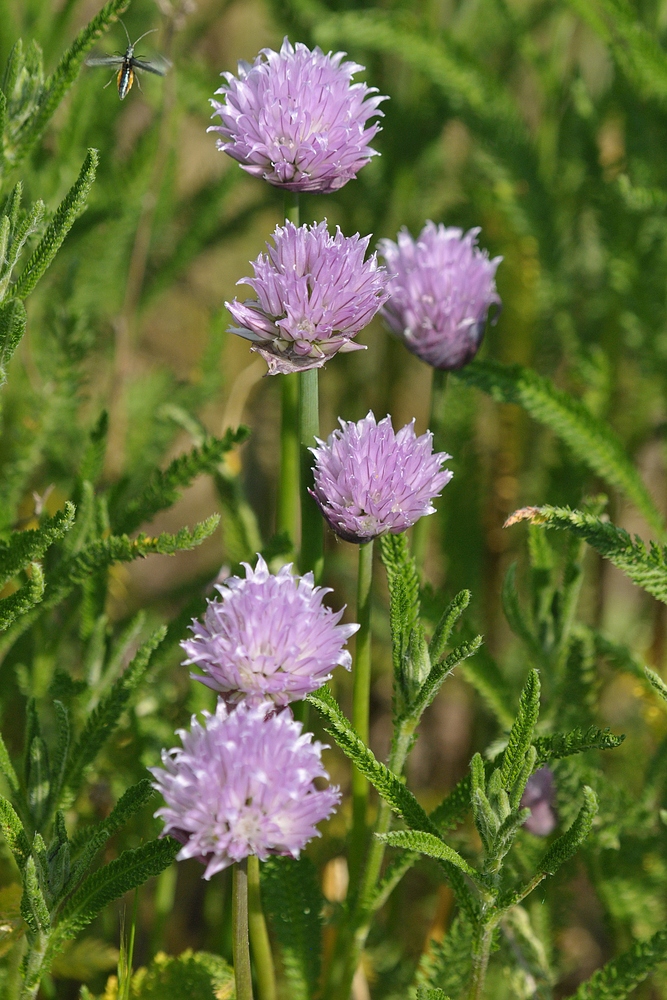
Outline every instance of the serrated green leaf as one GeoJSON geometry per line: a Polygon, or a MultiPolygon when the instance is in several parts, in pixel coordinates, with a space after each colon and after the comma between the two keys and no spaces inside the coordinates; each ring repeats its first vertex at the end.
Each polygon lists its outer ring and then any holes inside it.
{"type": "Polygon", "coordinates": [[[99,158],[96,150],[89,149],[78,178],[58,208],[52,221],[25,266],[20,276],[13,287],[13,293],[17,298],[24,299],[34,288],[51,263],[76,219],[84,209],[90,189],[94,181],[99,158]]]}
{"type": "MultiPolygon", "coordinates": [[[[73,43],[63,56],[54,72],[42,88],[36,108],[21,128],[11,158],[14,163],[19,162],[37,142],[58,106],[76,78],[86,56],[96,41],[113,22],[128,8],[130,0],[109,0],[98,13],[79,33],[73,43]]],[[[16,66],[16,56],[11,65],[16,66]]]]}
{"type": "Polygon", "coordinates": [[[443,655],[454,627],[469,604],[471,599],[471,594],[469,590],[463,590],[456,596],[443,613],[434,631],[429,647],[429,653],[432,663],[436,663],[443,655]]]}
{"type": "Polygon", "coordinates": [[[409,715],[418,719],[432,702],[446,678],[458,664],[475,655],[481,646],[483,641],[482,636],[477,636],[470,642],[463,643],[455,649],[442,661],[433,665],[428,676],[420,688],[413,702],[408,711],[409,715]]]}
{"type": "Polygon", "coordinates": [[[245,441],[251,432],[244,425],[235,429],[229,428],[222,438],[210,437],[199,447],[173,460],[166,470],[156,470],[139,496],[132,500],[119,512],[117,517],[112,516],[112,525],[115,532],[129,534],[142,524],[152,519],[159,511],[170,507],[177,501],[181,490],[189,485],[199,475],[216,471],[225,454],[245,441]]]}
{"type": "Polygon", "coordinates": [[[12,299],[0,305],[0,387],[6,383],[6,369],[25,332],[27,323],[27,315],[23,303],[18,299],[12,299]]]}
{"type": "Polygon", "coordinates": [[[646,941],[638,942],[630,949],[606,964],[578,987],[570,1000],[625,1000],[648,975],[657,966],[667,960],[667,930],[661,929],[646,941]]]}
{"type": "Polygon", "coordinates": [[[30,845],[22,823],[12,804],[2,796],[0,796],[0,830],[20,870],[24,869],[30,856],[30,845]]]}
{"type": "Polygon", "coordinates": [[[63,510],[56,513],[53,517],[44,516],[38,528],[12,533],[9,539],[0,541],[0,586],[5,584],[32,562],[41,558],[49,547],[64,536],[73,527],[75,515],[75,506],[68,501],[63,510]]]}
{"type": "Polygon", "coordinates": [[[444,992],[444,991],[438,988],[432,988],[420,986],[417,990],[417,1000],[449,1000],[449,997],[444,992]]]}
{"type": "Polygon", "coordinates": [[[439,837],[420,831],[410,830],[406,831],[400,830],[398,831],[391,831],[385,834],[375,834],[379,839],[390,846],[399,847],[443,861],[456,867],[475,881],[479,882],[480,874],[462,858],[457,852],[442,841],[439,837]]]}
{"type": "Polygon", "coordinates": [[[648,667],[644,667],[644,671],[647,679],[663,701],[667,702],[667,685],[659,675],[648,667]]]}
{"type": "Polygon", "coordinates": [[[593,790],[588,786],[583,786],[584,802],[572,826],[553,843],[539,864],[538,870],[553,875],[579,848],[590,832],[594,818],[598,810],[598,800],[593,790]]]}
{"type": "Polygon", "coordinates": [[[31,856],[27,861],[23,875],[23,895],[21,901],[21,912],[26,922],[34,933],[47,932],[51,924],[49,912],[39,882],[35,859],[31,856]]]}
{"type": "Polygon", "coordinates": [[[606,482],[620,490],[637,506],[652,527],[664,536],[665,530],[662,518],[640,476],[626,455],[624,449],[608,424],[596,419],[582,403],[556,387],[546,378],[519,365],[506,366],[494,361],[475,360],[456,373],[456,377],[467,384],[485,391],[498,401],[519,404],[535,419],[549,427],[568,445],[577,458],[606,482]]]}
{"type": "Polygon", "coordinates": [[[145,805],[155,793],[150,778],[145,778],[128,789],[118,801],[107,818],[99,823],[79,831],[73,836],[70,845],[72,855],[76,857],[71,874],[71,887],[75,886],[85,873],[97,853],[106,842],[131,816],[145,805]]]}
{"type": "Polygon", "coordinates": [[[46,815],[50,794],[50,773],[48,751],[45,741],[37,734],[32,738],[29,748],[29,761],[27,783],[27,800],[29,808],[35,827],[39,829],[46,815]]]}
{"type": "Polygon", "coordinates": [[[157,629],[153,634],[141,647],[125,671],[115,683],[106,697],[102,699],[96,708],[91,714],[79,739],[73,748],[69,759],[63,784],[64,788],[77,789],[86,766],[92,763],[101,748],[115,728],[133,692],[140,683],[148,670],[152,655],[164,638],[167,628],[163,626],[157,629]]]}
{"type": "Polygon", "coordinates": [[[46,957],[46,966],[66,940],[72,938],[92,920],[106,905],[160,873],[172,864],[181,845],[169,837],[152,841],[136,849],[124,851],[118,858],[91,874],[66,902],[46,957]]]}
{"type": "MultiPolygon", "coordinates": [[[[538,672],[531,669],[521,695],[517,717],[510,732],[507,747],[503,755],[501,771],[502,785],[511,798],[516,798],[519,781],[526,756],[531,746],[534,728],[539,714],[540,704],[540,684],[538,672]]],[[[517,797],[521,798],[522,788],[517,797]]],[[[518,801],[512,805],[515,809],[518,801]]]]}
{"type": "Polygon", "coordinates": [[[45,579],[41,566],[35,562],[29,563],[30,577],[26,584],[13,594],[0,600],[0,632],[4,631],[16,622],[20,617],[28,612],[41,602],[44,596],[45,588],[45,579]]]}
{"type": "Polygon", "coordinates": [[[319,884],[316,868],[308,857],[302,857],[297,860],[290,858],[271,858],[261,864],[261,888],[263,905],[279,948],[281,961],[289,989],[290,1000],[308,1000],[315,993],[319,979],[322,938],[322,912],[325,902],[319,884]]]}
{"type": "Polygon", "coordinates": [[[185,997],[189,997],[193,1000],[230,1000],[234,995],[234,978],[232,970],[222,957],[204,952],[194,952],[189,948],[176,957],[161,953],[156,956],[147,968],[138,970],[132,978],[131,995],[134,1000],[181,1000],[185,997]]]}
{"type": "Polygon", "coordinates": [[[566,530],[582,539],[629,577],[632,581],[662,602],[667,603],[667,546],[659,546],[652,542],[647,546],[637,535],[633,538],[625,530],[584,511],[546,505],[541,507],[528,507],[514,513],[505,524],[509,525],[525,519],[542,527],[566,530]]]}

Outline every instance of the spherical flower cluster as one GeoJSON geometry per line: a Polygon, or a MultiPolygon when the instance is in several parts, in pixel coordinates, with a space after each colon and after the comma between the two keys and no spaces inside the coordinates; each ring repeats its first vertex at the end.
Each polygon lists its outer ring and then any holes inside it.
{"type": "Polygon", "coordinates": [[[325,443],[318,439],[317,447],[311,449],[315,457],[313,495],[330,527],[346,541],[361,543],[388,532],[396,534],[406,530],[424,515],[435,512],[431,501],[452,478],[452,472],[441,467],[450,456],[445,453],[433,453],[433,440],[430,431],[417,438],[413,421],[395,434],[389,415],[378,423],[371,411],[365,418],[355,423],[340,420],[340,427],[331,434],[325,443]]]}
{"type": "Polygon", "coordinates": [[[253,63],[238,62],[238,78],[230,73],[223,74],[227,82],[215,93],[224,95],[224,101],[210,101],[223,124],[208,129],[219,133],[218,147],[239,162],[248,173],[293,191],[332,192],[344,186],[377,153],[369,145],[379,129],[377,122],[368,125],[369,119],[382,115],[377,106],[385,99],[363,83],[352,83],[352,77],[365,68],[352,62],[342,62],[345,52],[325,55],[317,46],[312,52],[301,42],[293,47],[286,37],[279,52],[263,49],[253,63]]]}
{"type": "Polygon", "coordinates": [[[555,798],[554,776],[552,770],[546,766],[537,770],[529,777],[520,803],[521,807],[530,809],[530,814],[524,822],[524,827],[536,836],[548,836],[554,829],[557,823],[557,818],[554,810],[555,798]]]}
{"type": "Polygon", "coordinates": [[[206,864],[204,879],[252,854],[263,860],[274,854],[297,857],[308,841],[319,834],[315,825],[329,816],[341,799],[338,788],[316,789],[314,778],[329,778],[321,762],[322,746],[293,719],[289,711],[271,715],[273,705],[267,702],[254,707],[242,704],[230,713],[221,700],[214,715],[204,713],[204,725],[193,716],[190,731],[178,730],[183,746],[162,753],[162,767],[151,768],[155,786],[167,803],[154,814],[164,820],[163,835],[169,834],[183,844],[177,859],[196,858],[206,864]]]}
{"type": "Polygon", "coordinates": [[[445,370],[457,370],[472,360],[480,346],[490,305],[501,305],[495,284],[495,273],[502,258],[489,259],[488,253],[477,248],[478,228],[465,233],[457,228],[447,228],[428,221],[415,242],[406,229],[399,232],[397,244],[389,239],[380,240],[379,249],[385,259],[390,276],[389,288],[390,298],[381,312],[391,331],[401,338],[410,351],[435,368],[445,370]]]}
{"type": "Polygon", "coordinates": [[[338,228],[335,237],[330,236],[325,222],[298,228],[288,221],[284,227],[277,227],[273,236],[275,247],[267,244],[268,254],[261,254],[253,264],[255,278],[245,278],[238,282],[252,287],[258,299],[225,303],[237,325],[229,330],[253,342],[252,348],[266,360],[270,374],[287,373],[322,367],[329,358],[338,352],[364,349],[351,341],[371,320],[387,298],[385,268],[378,267],[376,255],[364,260],[370,237],[345,237],[338,228]]]}
{"type": "Polygon", "coordinates": [[[351,669],[351,656],[344,648],[347,639],[360,627],[355,624],[338,625],[345,608],[335,613],[323,604],[323,598],[331,589],[315,587],[312,572],[298,578],[292,575],[290,566],[283,566],[275,576],[271,574],[261,555],[254,570],[245,563],[246,578],[231,577],[217,587],[221,597],[208,602],[203,623],[193,621],[194,637],[181,643],[189,658],[184,662],[200,667],[205,673],[191,675],[221,694],[229,705],[245,700],[254,705],[269,699],[274,705],[285,706],[291,701],[301,699],[324,684],[331,677],[331,670],[338,665],[351,669]]]}

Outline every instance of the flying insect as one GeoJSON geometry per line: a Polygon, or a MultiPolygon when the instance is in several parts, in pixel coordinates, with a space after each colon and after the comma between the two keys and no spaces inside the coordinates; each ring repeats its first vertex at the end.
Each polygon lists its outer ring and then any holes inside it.
{"type": "MultiPolygon", "coordinates": [[[[121,20],[129,44],[124,54],[100,57],[92,57],[86,60],[86,65],[90,67],[119,66],[116,78],[119,97],[122,101],[127,95],[132,87],[136,77],[136,71],[146,71],[161,76],[165,75],[171,64],[162,57],[160,62],[137,59],[134,55],[136,44],[148,35],[158,30],[151,29],[132,42],[125,26],[121,20]]],[[[106,87],[113,81],[111,79],[106,87]]]]}

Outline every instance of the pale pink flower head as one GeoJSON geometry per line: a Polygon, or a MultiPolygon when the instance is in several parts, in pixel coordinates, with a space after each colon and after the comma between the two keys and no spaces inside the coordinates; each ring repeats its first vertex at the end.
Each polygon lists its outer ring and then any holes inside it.
{"type": "Polygon", "coordinates": [[[294,577],[289,565],[282,567],[276,575],[271,573],[260,555],[255,570],[245,563],[246,578],[232,576],[216,587],[220,596],[208,602],[203,621],[193,620],[192,631],[195,636],[180,643],[187,654],[186,664],[192,664],[204,672],[191,675],[220,694],[229,705],[245,700],[252,704],[268,701],[279,707],[303,698],[330,679],[332,669],[339,665],[349,670],[351,666],[351,654],[344,648],[347,641],[358,629],[358,624],[339,624],[345,608],[335,612],[322,603],[330,589],[315,586],[312,573],[294,577]]]}
{"type": "Polygon", "coordinates": [[[222,102],[210,101],[222,123],[208,129],[219,133],[218,147],[239,162],[248,173],[291,191],[332,192],[344,186],[378,152],[369,145],[380,128],[377,122],[368,123],[382,114],[377,108],[385,98],[377,95],[377,90],[351,79],[365,67],[352,62],[343,62],[344,52],[325,54],[317,47],[311,51],[302,43],[292,45],[286,37],[279,52],[264,48],[252,64],[242,61],[238,63],[238,76],[224,72],[225,83],[216,93],[224,96],[222,102]]]}
{"type": "Polygon", "coordinates": [[[432,432],[416,437],[413,421],[395,433],[389,415],[377,423],[374,414],[369,411],[368,415],[357,423],[339,420],[340,426],[325,441],[317,440],[317,447],[310,449],[315,457],[313,495],[329,525],[339,536],[348,541],[362,543],[388,532],[395,534],[405,531],[421,517],[436,511],[431,502],[452,477],[453,473],[441,467],[451,456],[445,453],[434,453],[432,432]]]}
{"type": "Polygon", "coordinates": [[[330,236],[325,222],[297,228],[292,222],[277,227],[273,235],[274,246],[267,244],[268,254],[261,254],[253,264],[254,278],[242,278],[237,284],[248,284],[258,297],[241,302],[236,299],[225,304],[237,324],[230,331],[252,342],[252,348],[266,360],[270,374],[287,373],[322,367],[335,353],[365,349],[352,340],[371,320],[387,298],[385,269],[378,266],[375,254],[364,260],[370,237],[345,237],[337,227],[336,236],[330,236]]]}
{"type": "Polygon", "coordinates": [[[154,786],[166,803],[154,814],[164,820],[163,836],[168,834],[183,844],[177,859],[197,858],[206,865],[204,879],[253,854],[264,860],[270,855],[290,855],[295,857],[318,832],[316,825],[331,814],[341,799],[338,787],[317,790],[314,779],[328,777],[321,760],[322,745],[301,729],[288,710],[276,714],[270,702],[253,707],[243,704],[230,713],[220,699],[215,714],[204,712],[203,724],[193,715],[190,730],[178,730],[183,747],[162,751],[162,767],[153,767],[154,786]]]}
{"type": "Polygon", "coordinates": [[[387,239],[380,240],[379,249],[385,260],[390,277],[388,288],[390,296],[381,313],[390,330],[404,342],[408,349],[430,365],[441,370],[457,370],[472,360],[480,347],[489,310],[492,305],[501,306],[495,283],[495,273],[503,257],[489,258],[487,252],[477,247],[478,228],[465,233],[459,228],[447,228],[428,221],[415,241],[405,228],[398,235],[397,243],[387,239]]]}

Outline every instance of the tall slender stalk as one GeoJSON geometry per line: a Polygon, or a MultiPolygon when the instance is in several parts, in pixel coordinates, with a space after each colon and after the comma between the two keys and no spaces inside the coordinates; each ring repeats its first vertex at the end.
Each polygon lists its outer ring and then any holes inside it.
{"type": "Polygon", "coordinates": [[[299,405],[298,409],[299,425],[301,516],[301,544],[300,567],[301,572],[313,571],[316,584],[321,582],[323,570],[323,518],[314,500],[308,491],[313,485],[312,463],[314,458],[308,449],[315,445],[315,438],[319,433],[318,370],[313,369],[299,373],[299,405]]]}
{"type": "MultiPolygon", "coordinates": [[[[357,593],[357,620],[360,627],[357,633],[353,677],[353,698],[352,721],[356,731],[366,745],[369,740],[369,716],[371,673],[371,597],[373,554],[373,539],[359,546],[357,593]]],[[[367,812],[369,788],[367,779],[353,764],[352,773],[353,818],[349,858],[350,884],[353,896],[357,891],[367,840],[367,812]]]]}
{"type": "MultiPolygon", "coordinates": [[[[444,451],[443,439],[444,435],[444,406],[447,384],[448,372],[433,368],[432,372],[431,395],[429,415],[429,428],[433,434],[433,443],[434,451],[444,451]]],[[[417,565],[420,570],[427,553],[432,524],[431,517],[423,517],[414,525],[412,540],[412,550],[417,565]]]]}
{"type": "Polygon", "coordinates": [[[259,1000],[276,1000],[276,983],[273,959],[264,915],[261,904],[259,859],[255,856],[250,856],[247,860],[248,894],[248,921],[250,942],[255,965],[259,1000]]]}
{"type": "MultiPolygon", "coordinates": [[[[281,415],[280,466],[277,511],[277,531],[287,533],[295,546],[299,543],[300,510],[300,460],[298,410],[299,393],[298,374],[281,375],[281,415]]],[[[300,223],[299,192],[285,192],[285,218],[298,227],[300,223]]]]}
{"type": "Polygon", "coordinates": [[[248,928],[248,886],[247,859],[233,865],[232,906],[232,941],[233,959],[236,993],[236,1000],[253,1000],[248,928]]]}

